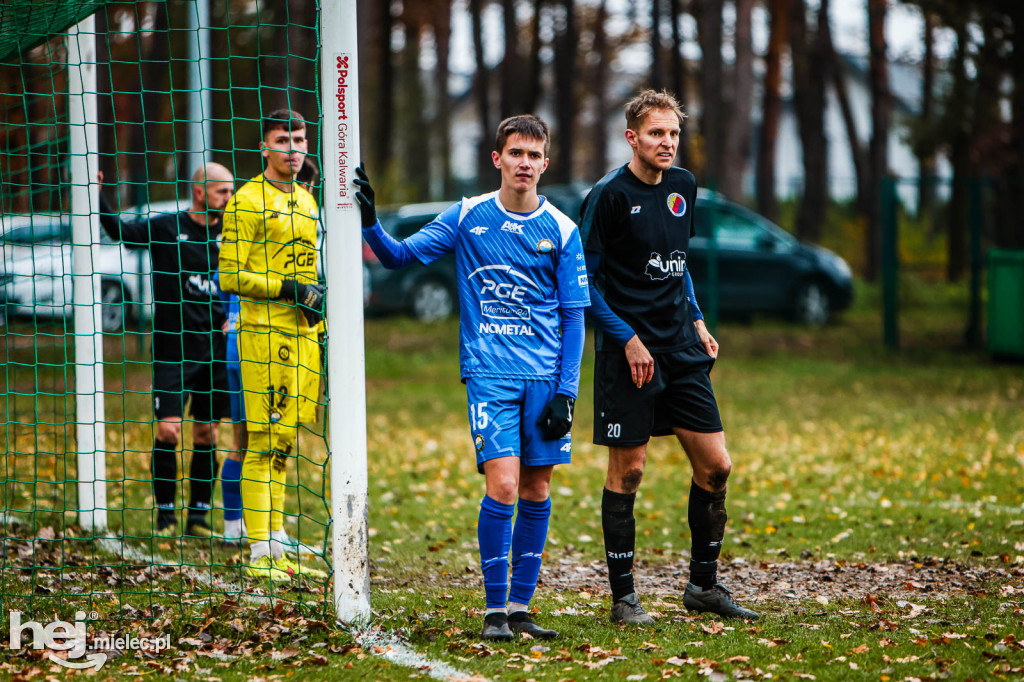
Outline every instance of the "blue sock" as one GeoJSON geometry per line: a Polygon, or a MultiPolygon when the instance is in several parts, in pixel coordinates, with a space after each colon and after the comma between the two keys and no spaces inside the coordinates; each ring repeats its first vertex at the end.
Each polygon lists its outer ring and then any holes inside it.
{"type": "Polygon", "coordinates": [[[242,519],[242,503],[240,483],[242,470],[242,462],[227,458],[224,462],[221,471],[223,501],[224,505],[224,521],[230,521],[242,519]]]}
{"type": "Polygon", "coordinates": [[[512,519],[515,506],[503,504],[485,495],[481,503],[478,526],[478,538],[486,598],[487,609],[505,607],[508,593],[508,581],[509,555],[512,533],[512,519]]]}
{"type": "Polygon", "coordinates": [[[511,550],[512,560],[512,572],[510,602],[528,605],[536,588],[542,560],[541,556],[546,542],[551,508],[550,498],[542,502],[531,501],[520,498],[518,502],[518,512],[513,533],[511,550]]]}

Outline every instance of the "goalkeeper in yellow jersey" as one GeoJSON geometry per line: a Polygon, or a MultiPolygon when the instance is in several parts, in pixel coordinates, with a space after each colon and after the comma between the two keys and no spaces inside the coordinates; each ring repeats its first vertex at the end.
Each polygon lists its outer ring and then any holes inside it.
{"type": "Polygon", "coordinates": [[[308,143],[304,119],[294,111],[279,108],[263,118],[261,152],[266,162],[265,172],[244,184],[225,208],[220,262],[220,284],[223,290],[241,297],[238,339],[248,443],[242,470],[241,493],[252,558],[246,572],[250,576],[286,582],[297,574],[323,579],[327,575],[288,557],[282,544],[287,462],[297,439],[298,423],[315,421],[320,375],[320,357],[317,336],[323,316],[324,292],[317,280],[317,205],[312,195],[294,180],[306,157],[308,143]]]}

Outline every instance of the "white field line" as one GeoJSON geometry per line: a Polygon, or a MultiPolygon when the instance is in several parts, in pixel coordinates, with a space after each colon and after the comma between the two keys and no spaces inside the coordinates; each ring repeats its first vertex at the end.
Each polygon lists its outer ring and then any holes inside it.
{"type": "Polygon", "coordinates": [[[362,631],[353,634],[357,642],[362,646],[364,650],[380,656],[389,661],[407,667],[414,668],[429,675],[431,678],[456,682],[460,680],[472,679],[476,682],[484,682],[486,678],[465,673],[443,662],[435,661],[416,651],[393,635],[377,631],[362,631]],[[375,646],[381,648],[381,652],[376,651],[375,646]]]}
{"type": "MultiPolygon", "coordinates": [[[[418,652],[392,634],[379,631],[351,631],[353,637],[365,651],[381,657],[390,662],[424,672],[434,679],[455,681],[467,679],[484,680],[481,677],[464,673],[443,662],[433,660],[418,652]]],[[[117,538],[99,538],[99,545],[105,552],[143,563],[179,567],[179,563],[173,562],[158,555],[141,550],[117,538]]],[[[244,600],[256,602],[273,597],[271,595],[255,595],[244,591],[242,587],[230,582],[214,582],[204,573],[183,567],[190,577],[219,589],[229,590],[240,595],[244,600]]]]}

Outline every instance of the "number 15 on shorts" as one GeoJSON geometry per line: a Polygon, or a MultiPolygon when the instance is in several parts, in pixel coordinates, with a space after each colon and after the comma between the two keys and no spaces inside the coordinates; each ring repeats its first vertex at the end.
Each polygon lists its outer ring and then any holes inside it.
{"type": "Polygon", "coordinates": [[[489,417],[486,410],[488,402],[480,402],[478,403],[470,403],[470,423],[473,428],[481,430],[486,428],[490,421],[489,417]]]}

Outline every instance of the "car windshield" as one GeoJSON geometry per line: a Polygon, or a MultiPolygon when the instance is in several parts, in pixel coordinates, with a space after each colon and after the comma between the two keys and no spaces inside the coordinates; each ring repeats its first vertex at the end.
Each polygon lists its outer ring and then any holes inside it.
{"type": "Polygon", "coordinates": [[[749,250],[755,250],[768,238],[777,244],[776,248],[790,248],[797,244],[798,240],[786,231],[757,214],[737,204],[722,202],[698,201],[695,217],[696,236],[706,238],[710,235],[710,220],[714,219],[716,231],[716,241],[719,247],[749,250]]]}
{"type": "Polygon", "coordinates": [[[7,243],[25,245],[53,241],[69,241],[71,236],[71,229],[68,223],[50,219],[52,220],[34,220],[29,223],[14,228],[4,234],[3,241],[7,243]]]}

